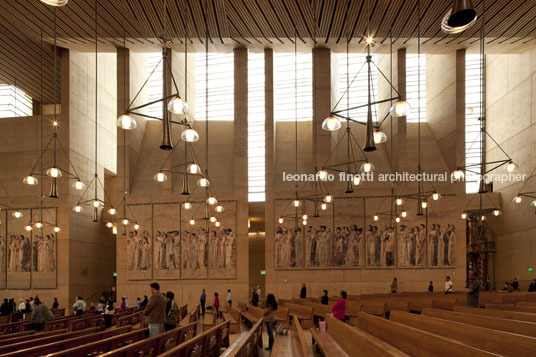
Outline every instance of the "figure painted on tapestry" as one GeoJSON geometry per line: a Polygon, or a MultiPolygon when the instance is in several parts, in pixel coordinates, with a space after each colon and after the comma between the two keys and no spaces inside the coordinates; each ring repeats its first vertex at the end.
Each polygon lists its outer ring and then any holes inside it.
{"type": "Polygon", "coordinates": [[[30,272],[31,254],[31,250],[30,237],[26,237],[23,235],[16,235],[12,234],[9,239],[8,248],[8,272],[30,272]]]}

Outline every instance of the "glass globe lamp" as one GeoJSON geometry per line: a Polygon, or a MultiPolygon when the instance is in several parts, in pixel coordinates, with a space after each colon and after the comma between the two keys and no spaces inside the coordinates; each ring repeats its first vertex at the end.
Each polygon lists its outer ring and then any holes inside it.
{"type": "Polygon", "coordinates": [[[131,115],[127,114],[123,114],[117,118],[117,126],[125,130],[131,130],[136,128],[137,127],[137,123],[136,121],[131,115]]]}

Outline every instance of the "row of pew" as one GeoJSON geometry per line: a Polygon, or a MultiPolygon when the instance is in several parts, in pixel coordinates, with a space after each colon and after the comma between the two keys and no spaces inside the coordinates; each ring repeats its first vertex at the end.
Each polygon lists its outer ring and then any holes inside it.
{"type": "MultiPolygon", "coordinates": [[[[284,306],[290,309],[290,315],[310,328],[314,347],[317,353],[324,356],[454,356],[523,356],[536,355],[536,294],[518,293],[482,293],[480,301],[480,308],[467,307],[460,303],[466,297],[462,294],[446,295],[438,294],[379,294],[375,296],[353,297],[347,300],[348,324],[331,316],[331,305],[320,305],[312,299],[296,299],[280,301],[284,306]],[[315,327],[319,325],[322,320],[326,325],[326,330],[315,327]]],[[[299,346],[299,342],[295,340],[294,345],[299,346]]]]}

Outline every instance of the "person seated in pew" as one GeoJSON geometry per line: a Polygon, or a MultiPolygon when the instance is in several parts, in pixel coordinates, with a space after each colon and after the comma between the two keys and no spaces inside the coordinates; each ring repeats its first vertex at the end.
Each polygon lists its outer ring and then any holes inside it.
{"type": "Polygon", "coordinates": [[[137,309],[140,309],[142,301],[141,303],[141,301],[140,297],[137,297],[137,303],[136,305],[137,309]]]}
{"type": "Polygon", "coordinates": [[[259,297],[255,288],[252,288],[252,297],[251,301],[253,306],[258,307],[259,297]]]}
{"type": "Polygon", "coordinates": [[[397,278],[393,278],[393,281],[391,285],[390,284],[391,292],[392,293],[396,293],[397,291],[397,278]]]}
{"type": "Polygon", "coordinates": [[[434,288],[433,283],[433,281],[430,281],[429,283],[428,290],[429,292],[433,292],[434,288]]]}
{"type": "Polygon", "coordinates": [[[26,299],[26,303],[25,306],[26,304],[25,311],[27,313],[31,313],[32,309],[31,310],[30,300],[28,299],[26,299]]]}
{"type": "Polygon", "coordinates": [[[219,295],[216,291],[214,294],[214,301],[213,305],[214,309],[216,312],[216,317],[219,317],[219,308],[220,306],[219,295]]]}
{"type": "Polygon", "coordinates": [[[269,340],[268,346],[264,350],[271,351],[273,346],[274,340],[273,328],[275,319],[275,312],[278,308],[277,301],[274,294],[268,294],[265,304],[266,307],[264,311],[264,319],[269,340]]]}
{"type": "Polygon", "coordinates": [[[112,298],[109,298],[105,308],[104,311],[104,315],[103,315],[105,323],[105,328],[110,328],[112,325],[113,316],[115,311],[114,302],[112,298]]]}
{"type": "Polygon", "coordinates": [[[503,288],[502,291],[505,292],[513,292],[513,289],[509,282],[504,282],[503,288]]]}
{"type": "Polygon", "coordinates": [[[167,301],[166,304],[166,319],[164,327],[166,332],[171,330],[177,327],[178,321],[179,308],[174,299],[174,293],[169,290],[166,294],[167,301]]]}
{"type": "Polygon", "coordinates": [[[126,310],[126,301],[125,297],[122,297],[122,301],[120,307],[121,310],[124,311],[126,310]]]}
{"type": "Polygon", "coordinates": [[[328,292],[328,290],[323,290],[323,293],[321,297],[320,298],[320,303],[324,305],[328,305],[329,301],[328,292]]]}
{"type": "Polygon", "coordinates": [[[511,286],[513,290],[514,291],[519,291],[519,280],[518,282],[517,277],[514,277],[513,280],[512,284],[511,282],[511,286]]]}
{"type": "Polygon", "coordinates": [[[529,292],[536,292],[536,279],[533,279],[529,286],[528,291],[529,292]]]}
{"type": "Polygon", "coordinates": [[[57,299],[58,298],[54,298],[54,301],[52,305],[52,309],[58,309],[59,307],[59,303],[57,299]]]}
{"type": "Polygon", "coordinates": [[[339,300],[334,304],[332,308],[333,314],[334,317],[344,322],[346,319],[346,313],[345,315],[346,308],[346,304],[347,292],[343,290],[342,289],[339,296],[339,300]]]}

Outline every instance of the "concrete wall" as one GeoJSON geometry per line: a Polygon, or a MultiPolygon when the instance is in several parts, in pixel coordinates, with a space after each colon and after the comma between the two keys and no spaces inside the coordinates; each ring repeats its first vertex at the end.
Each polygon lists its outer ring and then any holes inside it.
{"type": "MultiPolygon", "coordinates": [[[[487,55],[486,65],[487,79],[487,130],[520,167],[515,173],[526,174],[528,179],[535,167],[536,148],[534,135],[536,128],[536,50],[531,50],[520,54],[504,55],[487,55]]],[[[525,197],[521,204],[512,203],[512,199],[517,193],[535,191],[536,183],[533,177],[522,190],[523,182],[494,182],[494,190],[501,193],[500,203],[503,214],[488,221],[494,232],[496,241],[495,282],[500,286],[506,281],[511,281],[515,275],[520,281],[520,289],[526,290],[530,281],[535,278],[534,272],[529,272],[527,267],[534,267],[536,259],[536,243],[534,236],[536,229],[534,222],[534,209],[530,206],[531,198],[525,197]]],[[[486,142],[487,150],[487,161],[502,160],[506,157],[489,138],[486,142]]],[[[501,168],[497,172],[501,173],[506,172],[501,168]]]]}
{"type": "MultiPolygon", "coordinates": [[[[61,306],[71,306],[75,296],[81,295],[90,301],[96,301],[103,291],[110,291],[113,285],[115,246],[112,236],[101,223],[92,223],[89,206],[80,214],[75,214],[70,210],[80,199],[80,192],[71,187],[73,180],[68,180],[66,173],[58,182],[59,199],[49,199],[50,179],[43,177],[44,207],[57,207],[57,222],[62,231],[58,233],[57,256],[57,284],[56,288],[0,291],[0,294],[18,299],[37,295],[48,304],[52,304],[52,298],[57,297],[61,306]]],[[[63,102],[57,116],[59,122],[58,135],[67,155],[58,148],[58,166],[71,172],[76,171],[86,186],[94,175],[95,65],[94,54],[63,50],[61,56],[63,74],[61,86],[63,102]],[[75,168],[69,167],[69,159],[75,168]]],[[[2,202],[19,207],[39,207],[39,186],[27,186],[22,183],[22,178],[27,175],[39,157],[39,144],[38,117],[4,119],[0,121],[3,138],[0,150],[3,166],[1,182],[7,191],[0,193],[2,202]]],[[[115,79],[116,63],[115,54],[101,54],[99,56],[98,88],[99,160],[98,172],[103,185],[105,172],[115,173],[117,164],[116,145],[116,83],[115,79]]],[[[51,122],[54,116],[46,115],[44,119],[44,144],[48,142],[52,134],[51,122]]],[[[51,147],[44,156],[44,167],[50,167],[52,162],[51,147]]],[[[82,198],[88,199],[93,197],[93,190],[82,198]]],[[[99,187],[98,196],[103,199],[103,190],[99,187]]]]}

